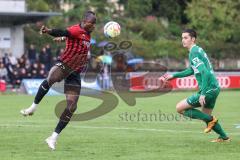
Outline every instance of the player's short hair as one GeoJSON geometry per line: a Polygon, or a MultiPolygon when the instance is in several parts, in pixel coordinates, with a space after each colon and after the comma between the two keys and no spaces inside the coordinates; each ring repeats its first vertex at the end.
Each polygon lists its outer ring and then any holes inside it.
{"type": "Polygon", "coordinates": [[[191,29],[185,29],[185,31],[184,29],[182,33],[189,33],[190,37],[194,37],[196,39],[197,38],[197,34],[195,30],[191,29]]]}
{"type": "Polygon", "coordinates": [[[96,13],[92,11],[88,10],[90,11],[86,11],[84,14],[83,18],[84,20],[94,17],[96,17],[96,13]]]}

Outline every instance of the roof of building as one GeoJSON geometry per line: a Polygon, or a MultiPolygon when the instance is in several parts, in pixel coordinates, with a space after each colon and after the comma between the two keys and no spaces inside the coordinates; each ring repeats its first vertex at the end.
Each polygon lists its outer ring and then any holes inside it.
{"type": "Polygon", "coordinates": [[[0,12],[0,24],[8,24],[19,25],[29,23],[35,23],[35,22],[43,20],[52,16],[61,16],[62,14],[58,12],[18,12],[0,12]]]}

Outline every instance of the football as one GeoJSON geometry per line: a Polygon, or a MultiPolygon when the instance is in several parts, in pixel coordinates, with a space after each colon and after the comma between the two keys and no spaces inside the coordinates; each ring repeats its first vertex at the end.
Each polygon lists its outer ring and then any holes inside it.
{"type": "Polygon", "coordinates": [[[107,23],[104,25],[104,35],[109,38],[113,38],[119,36],[121,31],[121,27],[120,26],[117,22],[111,21],[107,23]]]}

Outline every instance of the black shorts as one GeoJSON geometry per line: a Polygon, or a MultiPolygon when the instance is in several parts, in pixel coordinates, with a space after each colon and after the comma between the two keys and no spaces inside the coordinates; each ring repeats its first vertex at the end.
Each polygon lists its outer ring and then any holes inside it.
{"type": "Polygon", "coordinates": [[[67,94],[76,95],[80,95],[81,89],[81,78],[80,74],[76,72],[72,72],[69,76],[64,79],[64,93],[67,94]]]}
{"type": "Polygon", "coordinates": [[[79,87],[80,86],[81,88],[81,78],[80,73],[74,72],[72,72],[69,76],[64,79],[64,84],[67,85],[73,85],[77,87],[79,87]]]}
{"type": "Polygon", "coordinates": [[[75,71],[69,70],[68,66],[67,66],[63,63],[60,61],[58,61],[55,65],[61,68],[64,74],[65,72],[66,76],[64,79],[64,93],[68,93],[70,92],[76,94],[80,94],[81,86],[81,78],[80,73],[79,73],[75,71]]]}

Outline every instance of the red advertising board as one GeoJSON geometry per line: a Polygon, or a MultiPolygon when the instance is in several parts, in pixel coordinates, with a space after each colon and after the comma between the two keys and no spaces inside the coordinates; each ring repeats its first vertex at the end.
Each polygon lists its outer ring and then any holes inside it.
{"type": "Polygon", "coordinates": [[[6,82],[4,80],[0,80],[0,92],[5,92],[6,90],[6,82]]]}
{"type": "MultiPolygon", "coordinates": [[[[130,75],[130,90],[133,91],[143,91],[148,90],[152,88],[153,89],[159,88],[159,84],[160,86],[162,82],[161,81],[158,76],[145,76],[145,74],[144,73],[138,74],[140,73],[133,73],[133,71],[130,75]]],[[[223,89],[235,89],[240,88],[240,74],[232,74],[226,73],[228,74],[224,74],[220,73],[222,74],[217,74],[217,79],[219,82],[220,87],[223,89]]],[[[178,78],[170,81],[170,82],[173,88],[177,90],[196,89],[198,86],[197,82],[194,76],[188,76],[190,77],[178,78]]]]}

